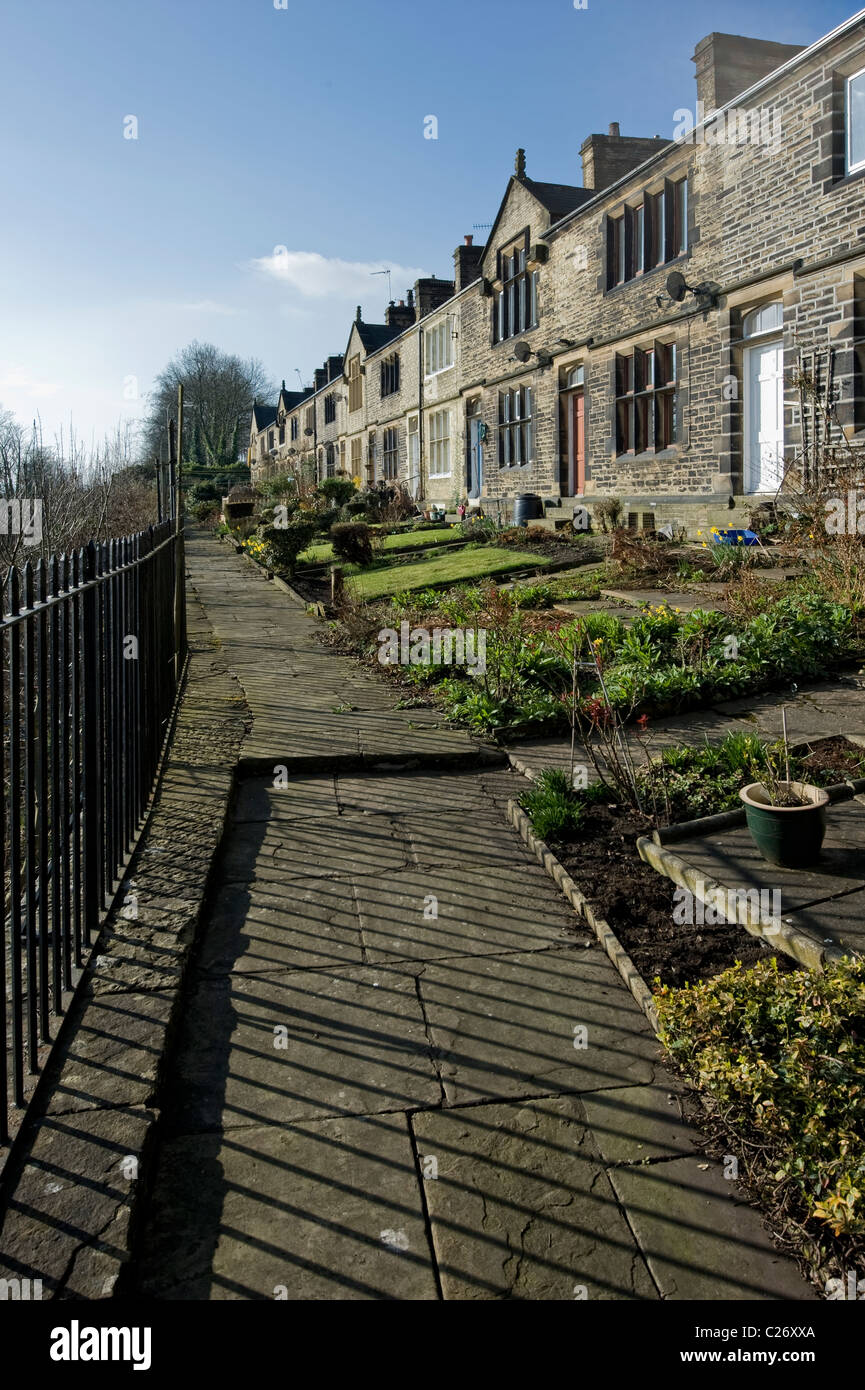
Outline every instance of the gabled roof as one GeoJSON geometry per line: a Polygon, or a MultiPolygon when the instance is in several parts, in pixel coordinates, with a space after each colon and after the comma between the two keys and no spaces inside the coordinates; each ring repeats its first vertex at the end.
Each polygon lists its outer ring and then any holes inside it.
{"type": "Polygon", "coordinates": [[[384,346],[402,332],[402,327],[383,324],[370,324],[355,320],[355,325],[362,343],[367,353],[372,353],[384,346]]]}
{"type": "Polygon", "coordinates": [[[280,391],[276,409],[283,407],[287,413],[291,412],[295,408],[311,394],[307,391],[291,391],[287,390],[283,387],[280,391]]]}
{"type": "Polygon", "coordinates": [[[593,197],[593,190],[565,184],[538,182],[524,177],[522,183],[548,211],[554,220],[557,220],[593,197]]]}
{"type": "Polygon", "coordinates": [[[592,190],[570,185],[534,181],[523,175],[511,175],[493,225],[487,237],[482,264],[496,254],[495,236],[515,184],[526,190],[548,214],[551,225],[596,196],[592,190]]]}
{"type": "Polygon", "coordinates": [[[252,409],[252,419],[255,430],[259,432],[271,425],[275,422],[277,413],[277,407],[255,402],[252,409]]]}

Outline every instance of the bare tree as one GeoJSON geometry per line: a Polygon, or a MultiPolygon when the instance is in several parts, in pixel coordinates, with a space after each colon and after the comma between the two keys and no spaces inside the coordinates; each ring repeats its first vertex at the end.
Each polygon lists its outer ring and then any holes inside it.
{"type": "Polygon", "coordinates": [[[128,421],[88,452],[72,428],[58,437],[51,446],[45,443],[38,420],[30,429],[21,425],[10,412],[0,410],[0,564],[0,568],[79,547],[93,539],[98,541],[129,534],[145,528],[156,521],[155,483],[134,461],[136,452],[135,427],[128,421]],[[28,534],[22,519],[38,504],[38,528],[28,534]]]}
{"type": "Polygon", "coordinates": [[[235,464],[248,437],[251,407],[255,399],[275,395],[275,388],[261,363],[255,359],[245,361],[210,344],[195,341],[175,356],[156,379],[155,390],[148,396],[149,410],[142,431],[142,444],[145,458],[165,457],[167,419],[176,414],[178,385],[184,386],[184,461],[208,467],[223,468],[235,464]]]}

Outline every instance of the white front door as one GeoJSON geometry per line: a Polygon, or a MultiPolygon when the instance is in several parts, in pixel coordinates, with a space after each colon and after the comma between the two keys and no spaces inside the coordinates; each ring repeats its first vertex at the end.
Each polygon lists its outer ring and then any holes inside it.
{"type": "Polygon", "coordinates": [[[774,493],[780,485],[783,476],[784,424],[783,344],[781,338],[750,347],[746,350],[745,377],[745,451],[744,488],[747,493],[774,493]]]}

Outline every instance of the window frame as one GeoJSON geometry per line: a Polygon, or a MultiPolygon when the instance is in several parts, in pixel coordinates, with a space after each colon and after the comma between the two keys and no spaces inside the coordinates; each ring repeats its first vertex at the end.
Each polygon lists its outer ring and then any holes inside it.
{"type": "Polygon", "coordinates": [[[648,347],[634,346],[629,353],[615,354],[614,417],[616,457],[637,456],[646,453],[660,454],[678,444],[678,348],[675,341],[656,340],[648,347]]]}
{"type": "Polygon", "coordinates": [[[498,393],[497,456],[499,469],[504,469],[527,466],[533,462],[535,429],[534,408],[534,391],[531,382],[505,388],[498,393]]]}
{"type": "Polygon", "coordinates": [[[665,179],[662,188],[651,192],[645,190],[636,203],[626,204],[617,215],[606,214],[607,245],[606,287],[609,291],[640,278],[688,253],[688,174],[676,180],[665,179]]]}
{"type": "Polygon", "coordinates": [[[401,390],[400,379],[400,354],[395,352],[382,359],[380,366],[380,393],[381,399],[397,393],[401,390]]]}
{"type": "MultiPolygon", "coordinates": [[[[844,130],[845,134],[844,167],[845,176],[857,174],[865,170],[865,156],[855,164],[851,162],[852,135],[852,104],[850,98],[851,84],[858,79],[865,78],[865,66],[854,73],[844,77],[844,130]]],[[[865,144],[865,130],[863,130],[863,144],[865,144]]]]}
{"type": "Polygon", "coordinates": [[[430,413],[428,421],[429,465],[429,480],[450,477],[452,471],[450,445],[451,439],[451,411],[447,407],[430,413]],[[445,422],[444,433],[437,433],[437,424],[440,420],[445,422]],[[441,468],[442,456],[446,464],[446,468],[441,468]]]}
{"type": "Polygon", "coordinates": [[[428,378],[450,369],[454,366],[453,342],[453,320],[451,314],[424,331],[424,375],[428,378]]]}
{"type": "Polygon", "coordinates": [[[360,370],[360,358],[359,354],[351,358],[348,365],[348,414],[355,413],[363,408],[363,380],[360,370]]]}
{"type": "Polygon", "coordinates": [[[526,228],[523,232],[500,248],[497,254],[496,290],[492,313],[492,341],[495,346],[538,327],[540,314],[539,295],[540,272],[529,267],[530,229],[526,228]]]}
{"type": "Polygon", "coordinates": [[[392,481],[398,477],[399,463],[399,432],[397,426],[391,426],[383,429],[382,466],[383,470],[382,475],[385,480],[392,481]]]}

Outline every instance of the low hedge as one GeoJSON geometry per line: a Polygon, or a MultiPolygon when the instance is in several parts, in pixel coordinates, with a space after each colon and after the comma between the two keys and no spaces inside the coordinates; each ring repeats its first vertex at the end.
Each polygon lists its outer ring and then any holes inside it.
{"type": "Polygon", "coordinates": [[[659,985],[655,995],[663,1043],[675,1065],[704,1096],[711,1123],[740,1160],[740,1175],[769,1211],[779,1234],[822,1275],[851,1265],[865,1254],[865,960],[847,958],[828,964],[823,974],[802,970],[782,972],[773,958],[745,970],[740,963],[712,979],[677,989],[659,985]]]}

